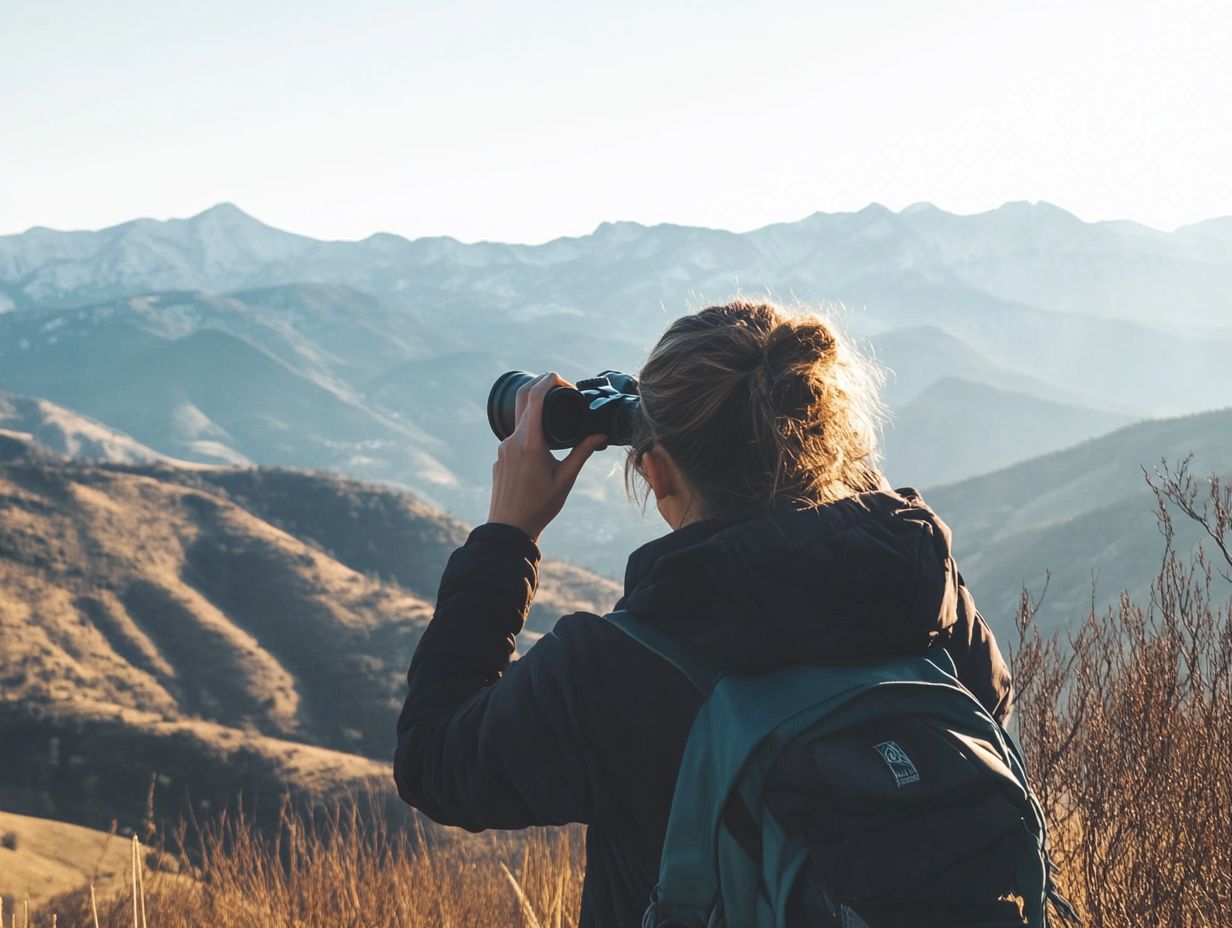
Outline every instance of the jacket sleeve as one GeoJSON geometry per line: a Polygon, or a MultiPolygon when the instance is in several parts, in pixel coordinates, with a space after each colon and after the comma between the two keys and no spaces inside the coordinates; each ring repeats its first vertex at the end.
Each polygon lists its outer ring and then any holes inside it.
{"type": "Polygon", "coordinates": [[[394,773],[400,797],[436,821],[474,831],[588,821],[592,805],[590,781],[573,713],[579,705],[567,647],[553,634],[546,635],[519,660],[511,662],[515,639],[523,625],[537,585],[539,549],[521,530],[490,523],[474,529],[465,545],[453,553],[443,574],[434,617],[421,638],[408,671],[408,693],[398,724],[394,773]]]}
{"type": "Polygon", "coordinates": [[[957,619],[945,647],[955,662],[959,681],[978,698],[983,706],[1003,725],[1008,721],[1012,707],[1012,683],[1010,671],[999,649],[993,633],[977,609],[972,595],[959,574],[958,579],[957,619]]]}

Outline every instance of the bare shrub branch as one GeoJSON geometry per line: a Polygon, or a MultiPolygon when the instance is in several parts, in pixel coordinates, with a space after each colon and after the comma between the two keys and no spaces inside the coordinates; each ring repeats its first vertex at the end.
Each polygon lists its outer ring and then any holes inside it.
{"type": "Polygon", "coordinates": [[[1199,482],[1190,474],[1188,459],[1172,469],[1165,463],[1146,478],[1156,497],[1158,523],[1164,545],[1160,569],[1144,605],[1123,594],[1116,606],[1100,612],[1093,605],[1084,622],[1073,632],[1042,636],[1035,624],[1035,608],[1025,592],[1019,612],[1019,641],[1012,658],[1017,686],[1018,729],[1052,832],[1053,856],[1062,873],[1061,884],[1092,926],[1166,925],[1180,928],[1232,925],[1232,602],[1216,603],[1211,562],[1205,545],[1179,553],[1174,511],[1194,522],[1232,570],[1232,493],[1216,475],[1199,482]]]}

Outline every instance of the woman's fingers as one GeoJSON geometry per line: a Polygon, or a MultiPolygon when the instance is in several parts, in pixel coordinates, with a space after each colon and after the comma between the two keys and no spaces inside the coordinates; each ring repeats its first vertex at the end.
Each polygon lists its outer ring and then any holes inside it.
{"type": "Polygon", "coordinates": [[[519,399],[523,406],[515,433],[501,443],[493,470],[493,484],[489,521],[513,525],[523,530],[533,539],[537,539],[545,526],[559,513],[585,461],[608,440],[604,435],[588,436],[559,461],[550,453],[543,431],[541,416],[545,398],[552,389],[569,385],[554,373],[532,381],[519,399]]]}
{"type": "Polygon", "coordinates": [[[546,448],[547,444],[542,425],[542,411],[547,394],[558,387],[572,388],[571,384],[553,371],[540,376],[525,386],[526,393],[523,403],[523,395],[521,389],[518,395],[518,404],[523,404],[522,410],[517,419],[517,431],[521,432],[525,428],[524,439],[529,446],[546,448]]]}
{"type": "Polygon", "coordinates": [[[571,487],[587,460],[598,450],[605,446],[608,440],[608,436],[601,434],[595,434],[587,437],[574,447],[564,459],[560,461],[557,467],[557,475],[562,486],[571,487]]]}
{"type": "Polygon", "coordinates": [[[551,376],[548,374],[540,374],[520,387],[515,396],[515,430],[522,421],[522,418],[528,403],[530,394],[534,387],[538,384],[546,377],[551,376]]]}

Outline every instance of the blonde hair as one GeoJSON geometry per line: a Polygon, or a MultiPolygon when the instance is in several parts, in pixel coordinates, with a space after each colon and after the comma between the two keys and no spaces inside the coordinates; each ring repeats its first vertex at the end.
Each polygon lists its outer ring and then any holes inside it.
{"type": "Polygon", "coordinates": [[[814,313],[790,313],[772,303],[738,300],[677,319],[659,340],[640,371],[641,425],[629,459],[628,478],[651,446],[662,445],[698,496],[708,515],[749,504],[813,506],[887,486],[878,466],[877,437],[885,415],[878,395],[882,380],[879,369],[858,354],[830,321],[814,313]]]}

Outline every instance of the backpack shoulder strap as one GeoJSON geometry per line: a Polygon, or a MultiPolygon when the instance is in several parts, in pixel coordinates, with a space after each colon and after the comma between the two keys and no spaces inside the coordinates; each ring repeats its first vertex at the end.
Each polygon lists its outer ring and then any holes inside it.
{"type": "Polygon", "coordinates": [[[655,625],[637,617],[624,610],[617,610],[602,617],[643,646],[669,662],[688,678],[704,697],[708,695],[722,676],[719,671],[694,653],[691,649],[672,638],[655,625]]]}

